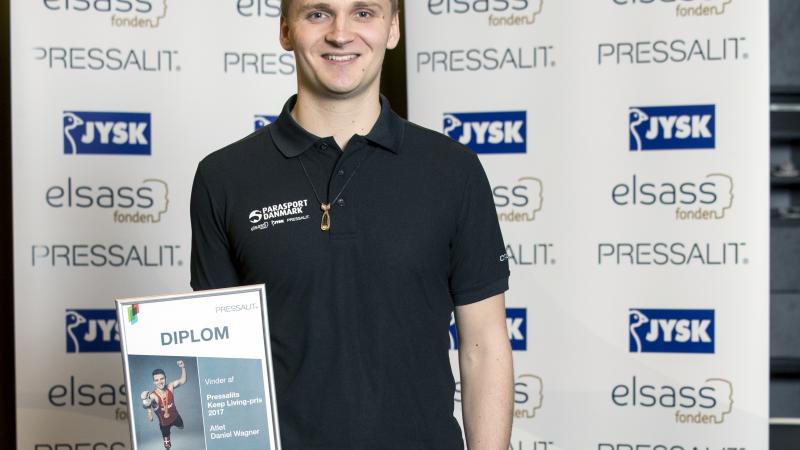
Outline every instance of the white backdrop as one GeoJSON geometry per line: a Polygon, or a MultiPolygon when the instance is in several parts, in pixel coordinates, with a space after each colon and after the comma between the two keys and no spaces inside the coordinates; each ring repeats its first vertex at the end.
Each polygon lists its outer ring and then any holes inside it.
{"type": "MultiPolygon", "coordinates": [[[[508,325],[515,350],[517,400],[513,450],[586,449],[623,450],[640,443],[670,448],[767,448],[768,41],[767,2],[708,0],[640,3],[629,0],[414,0],[406,3],[410,112],[412,121],[461,137],[480,152],[513,152],[481,155],[494,189],[512,270],[508,325]],[[651,122],[673,134],[646,138],[651,122]],[[649,341],[646,336],[653,323],[662,334],[649,341]],[[704,419],[722,423],[680,423],[704,419]]],[[[274,116],[294,87],[294,61],[277,44],[277,0],[11,1],[16,354],[18,449],[129,449],[126,409],[112,298],[187,291],[190,242],[188,200],[194,168],[202,156],[249,133],[262,116],[274,116]]]]}
{"type": "Polygon", "coordinates": [[[410,120],[447,133],[478,151],[492,183],[513,275],[507,296],[510,337],[515,345],[516,399],[512,449],[517,450],[586,449],[606,450],[655,449],[766,449],[768,437],[768,1],[720,0],[650,1],[620,0],[428,0],[405,2],[410,120]]]}
{"type": "Polygon", "coordinates": [[[254,131],[257,115],[277,115],[285,100],[294,90],[294,59],[278,47],[278,0],[119,0],[101,1],[55,0],[37,1],[15,0],[11,1],[15,268],[15,298],[18,449],[130,449],[120,353],[113,308],[114,298],[187,291],[190,242],[188,203],[196,163],[205,155],[254,131]]]}

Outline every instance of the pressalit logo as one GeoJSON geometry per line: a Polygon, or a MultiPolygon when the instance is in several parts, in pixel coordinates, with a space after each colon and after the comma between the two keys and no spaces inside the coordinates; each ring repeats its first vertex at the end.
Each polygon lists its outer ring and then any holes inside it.
{"type": "Polygon", "coordinates": [[[511,153],[526,153],[527,117],[527,111],[506,111],[499,112],[445,113],[443,119],[443,132],[467,147],[480,154],[511,153]]]}
{"type": "Polygon", "coordinates": [[[63,116],[64,154],[109,155],[151,155],[151,113],[64,111],[63,116]]]}
{"type": "Polygon", "coordinates": [[[269,125],[277,120],[278,116],[274,115],[270,115],[256,114],[254,117],[254,126],[255,130],[262,128],[269,125]]]}
{"type": "Polygon", "coordinates": [[[717,16],[724,15],[734,0],[683,0],[679,1],[671,0],[609,0],[619,6],[643,7],[648,6],[666,11],[674,11],[674,15],[681,18],[690,17],[696,17],[717,16]]]}
{"type": "Polygon", "coordinates": [[[629,151],[673,150],[706,150],[715,148],[715,104],[707,105],[661,106],[647,107],[643,106],[631,107],[628,112],[629,124],[629,151]]]}
{"type": "Polygon", "coordinates": [[[116,311],[112,309],[67,309],[66,314],[66,353],[75,353],[120,352],[119,334],[116,311]]]}
{"type": "Polygon", "coordinates": [[[257,209],[253,210],[249,213],[248,220],[252,224],[250,231],[265,230],[272,226],[276,226],[306,220],[310,218],[310,214],[305,214],[306,207],[308,206],[308,199],[303,199],[273,204],[257,209]]]}
{"type": "Polygon", "coordinates": [[[436,16],[449,15],[481,14],[487,16],[488,26],[512,26],[533,25],[543,8],[544,0],[427,0],[427,7],[429,14],[436,16]]]}
{"type": "Polygon", "coordinates": [[[731,381],[721,378],[709,378],[686,384],[660,383],[650,382],[634,375],[630,381],[613,386],[611,390],[611,400],[614,407],[637,410],[643,413],[647,411],[654,417],[663,417],[679,424],[715,425],[724,423],[728,415],[732,412],[734,401],[734,387],[731,381]]]}
{"type": "Polygon", "coordinates": [[[634,208],[643,210],[662,209],[669,211],[668,215],[679,221],[704,221],[723,220],[733,205],[734,197],[734,179],[730,175],[722,173],[711,173],[704,176],[680,180],[645,177],[633,173],[629,181],[622,182],[613,186],[610,194],[613,204],[619,207],[634,208]]]}
{"type": "Polygon", "coordinates": [[[492,187],[493,196],[498,218],[502,222],[533,222],[542,208],[544,199],[543,192],[543,183],[539,178],[531,176],[522,176],[515,180],[500,184],[497,184],[492,187]]]}
{"type": "Polygon", "coordinates": [[[94,14],[108,19],[112,27],[129,28],[157,28],[161,25],[161,21],[166,18],[168,8],[166,0],[42,0],[42,4],[46,10],[54,12],[72,14],[94,14]]]}
{"type": "Polygon", "coordinates": [[[99,210],[108,211],[113,223],[118,224],[149,224],[160,223],[163,215],[167,213],[169,204],[169,188],[167,183],[163,180],[155,178],[147,178],[138,182],[128,183],[85,183],[71,177],[67,177],[66,181],[49,186],[45,193],[45,201],[50,208],[70,210],[99,210]]]}

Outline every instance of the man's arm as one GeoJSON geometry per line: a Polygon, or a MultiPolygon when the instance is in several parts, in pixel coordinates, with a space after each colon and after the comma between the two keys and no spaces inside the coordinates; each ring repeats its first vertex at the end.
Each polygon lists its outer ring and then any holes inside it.
{"type": "Polygon", "coordinates": [[[183,360],[178,360],[177,363],[178,366],[181,370],[181,376],[179,379],[175,380],[171,383],[171,385],[173,389],[178,387],[186,383],[187,379],[187,375],[184,362],[183,360]]]}
{"type": "Polygon", "coordinates": [[[509,444],[512,424],[513,404],[513,364],[511,350],[506,327],[504,294],[500,294],[484,300],[456,307],[455,314],[459,343],[459,362],[461,379],[462,409],[468,450],[506,450],[509,444]]]}

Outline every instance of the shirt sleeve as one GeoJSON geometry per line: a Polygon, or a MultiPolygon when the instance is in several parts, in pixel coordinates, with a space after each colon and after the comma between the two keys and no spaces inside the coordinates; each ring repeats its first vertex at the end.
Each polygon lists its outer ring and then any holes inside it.
{"type": "Polygon", "coordinates": [[[508,280],[510,273],[503,239],[498,221],[490,184],[477,156],[473,155],[473,159],[465,187],[454,238],[451,242],[450,255],[450,273],[449,282],[452,298],[456,306],[477,302],[501,293],[508,290],[508,280]]]}
{"type": "Polygon", "coordinates": [[[225,225],[224,210],[215,202],[203,173],[203,162],[201,162],[196,172],[191,193],[190,208],[190,215],[192,235],[191,261],[190,266],[191,278],[190,285],[195,290],[203,290],[235,286],[239,284],[239,278],[231,256],[230,247],[225,225]]]}

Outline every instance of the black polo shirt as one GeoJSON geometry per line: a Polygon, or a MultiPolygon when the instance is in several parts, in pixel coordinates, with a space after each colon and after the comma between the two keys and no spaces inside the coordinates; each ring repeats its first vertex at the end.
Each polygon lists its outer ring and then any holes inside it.
{"type": "Polygon", "coordinates": [[[191,284],[195,290],[259,283],[266,283],[273,360],[282,439],[284,449],[463,449],[460,429],[453,415],[454,382],[448,358],[450,316],[455,306],[479,301],[507,290],[509,271],[489,183],[476,155],[450,138],[403,120],[392,111],[384,97],[379,119],[367,136],[354,135],[343,152],[332,137],[319,138],[302,129],[291,117],[294,96],[274,123],[205,158],[198,166],[191,196],[192,245],[191,284]],[[320,230],[322,214],[312,184],[323,201],[331,201],[345,188],[331,209],[331,230],[320,230]]]}

